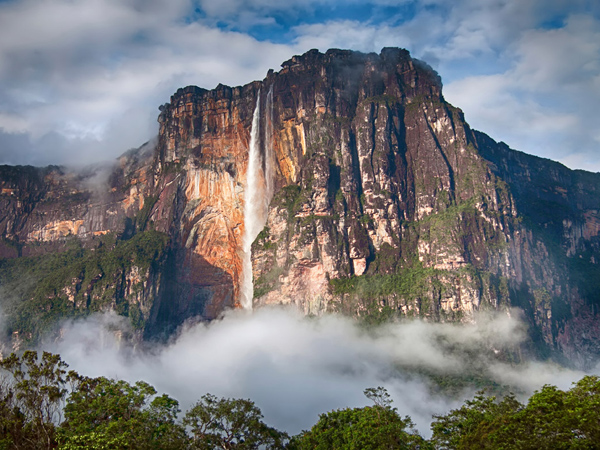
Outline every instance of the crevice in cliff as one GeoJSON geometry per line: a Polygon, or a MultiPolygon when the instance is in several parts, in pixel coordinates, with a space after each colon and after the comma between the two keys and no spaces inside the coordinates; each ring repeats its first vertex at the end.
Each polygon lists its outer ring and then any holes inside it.
{"type": "Polygon", "coordinates": [[[423,112],[425,123],[427,124],[427,128],[433,139],[435,143],[436,147],[440,154],[447,168],[448,172],[449,181],[450,189],[450,193],[449,191],[451,201],[456,202],[456,196],[454,171],[437,137],[428,119],[427,115],[423,112]]]}
{"type": "MultiPolygon", "coordinates": [[[[329,167],[328,190],[328,196],[329,204],[330,208],[335,209],[336,205],[336,198],[341,186],[341,167],[337,165],[329,158],[329,167]]],[[[344,213],[346,212],[344,208],[344,213]]]]}
{"type": "Polygon", "coordinates": [[[363,215],[363,206],[360,200],[363,194],[362,183],[358,153],[356,141],[356,136],[354,130],[350,127],[348,131],[349,137],[349,141],[348,145],[351,155],[352,173],[355,185],[357,190],[356,195],[358,196],[358,200],[359,214],[363,215]]]}
{"type": "Polygon", "coordinates": [[[397,104],[397,115],[398,122],[397,126],[393,121],[395,135],[397,144],[397,154],[401,162],[401,171],[399,174],[400,186],[396,188],[401,191],[398,194],[402,196],[402,204],[398,204],[399,210],[403,216],[404,221],[414,216],[415,206],[414,199],[414,195],[409,195],[410,190],[414,191],[414,175],[411,164],[409,165],[407,157],[406,129],[405,116],[405,109],[397,104]]]}
{"type": "MultiPolygon", "coordinates": [[[[372,102],[370,108],[370,115],[369,119],[370,123],[370,135],[371,147],[370,151],[369,160],[370,168],[374,171],[375,166],[373,159],[376,151],[377,143],[377,132],[376,123],[378,118],[379,110],[379,105],[372,102]]],[[[374,183],[376,182],[375,175],[373,172],[374,183]]]]}
{"type": "Polygon", "coordinates": [[[403,140],[394,119],[399,119],[400,115],[398,111],[398,105],[396,105],[396,111],[389,107],[387,109],[388,116],[386,127],[386,138],[389,143],[389,150],[387,155],[389,171],[388,176],[393,180],[392,185],[393,189],[390,193],[390,198],[397,209],[400,220],[405,213],[402,207],[400,197],[403,197],[403,204],[406,200],[406,188],[405,184],[406,176],[406,169],[407,165],[405,155],[405,151],[401,151],[401,144],[403,140]]]}

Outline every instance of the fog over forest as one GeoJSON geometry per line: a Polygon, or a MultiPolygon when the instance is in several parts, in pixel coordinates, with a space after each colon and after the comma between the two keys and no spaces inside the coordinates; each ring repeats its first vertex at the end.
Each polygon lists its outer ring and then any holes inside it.
{"type": "MultiPolygon", "coordinates": [[[[585,374],[550,362],[525,361],[520,363],[510,362],[510,355],[519,355],[520,344],[526,340],[526,328],[516,309],[507,313],[478,314],[474,323],[466,324],[427,323],[419,320],[405,321],[367,329],[355,320],[337,315],[306,318],[293,308],[262,308],[250,313],[242,310],[230,311],[217,321],[186,325],[167,344],[129,345],[127,319],[113,314],[105,314],[63,323],[60,341],[47,340],[42,349],[58,353],[75,371],[88,376],[105,376],[133,382],[143,380],[178,400],[183,412],[206,392],[225,397],[250,398],[260,407],[268,424],[292,434],[311,427],[321,413],[339,408],[363,406],[370,403],[363,395],[364,388],[382,386],[389,390],[400,415],[410,415],[423,435],[428,436],[432,415],[444,413],[459,406],[478,389],[474,386],[460,388],[457,395],[441,394],[430,376],[477,377],[518,393],[523,399],[546,383],[567,389],[585,374]]],[[[598,365],[592,373],[599,374],[598,365]]]]}

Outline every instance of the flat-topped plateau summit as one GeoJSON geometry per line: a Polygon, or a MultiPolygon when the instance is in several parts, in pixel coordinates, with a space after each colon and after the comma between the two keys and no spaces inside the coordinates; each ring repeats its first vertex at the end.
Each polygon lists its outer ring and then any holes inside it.
{"type": "Polygon", "coordinates": [[[426,63],[413,59],[405,49],[386,48],[376,55],[343,50],[311,51],[283,63],[280,72],[269,71],[265,79],[234,88],[220,85],[211,91],[191,86],[179,90],[160,108],[158,141],[125,153],[110,170],[105,184],[90,184],[98,170],[74,173],[59,167],[0,167],[0,278],[7,331],[16,347],[54,326],[60,318],[111,310],[128,317],[139,334],[148,338],[168,334],[188,318],[214,319],[227,308],[291,303],[308,315],[338,312],[378,321],[410,315],[432,321],[469,321],[476,311],[520,308],[530,327],[531,347],[538,353],[562,355],[579,367],[587,367],[600,352],[600,174],[568,169],[559,163],[518,152],[469,127],[461,111],[444,100],[441,79],[426,63]]]}

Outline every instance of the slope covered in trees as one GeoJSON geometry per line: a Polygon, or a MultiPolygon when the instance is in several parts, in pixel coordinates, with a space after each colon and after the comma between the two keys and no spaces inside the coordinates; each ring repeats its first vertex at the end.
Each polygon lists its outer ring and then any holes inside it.
{"type": "Polygon", "coordinates": [[[151,385],[142,381],[134,383],[102,377],[90,378],[68,370],[67,364],[56,354],[27,351],[20,356],[13,354],[1,361],[0,404],[0,449],[227,449],[489,449],[596,449],[600,440],[600,377],[586,376],[566,391],[546,384],[523,404],[511,394],[499,399],[481,392],[459,408],[433,418],[431,439],[425,439],[415,430],[410,417],[401,417],[384,387],[365,389],[365,395],[375,404],[361,408],[346,408],[321,414],[317,423],[310,429],[290,438],[287,434],[265,424],[260,409],[249,399],[219,398],[207,393],[180,418],[179,402],[165,394],[159,395],[151,385]]]}

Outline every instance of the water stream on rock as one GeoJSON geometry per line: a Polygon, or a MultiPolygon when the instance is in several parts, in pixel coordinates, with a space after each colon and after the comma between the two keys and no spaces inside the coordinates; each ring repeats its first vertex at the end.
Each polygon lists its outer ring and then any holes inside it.
{"type": "Polygon", "coordinates": [[[274,180],[273,150],[272,146],[273,126],[273,85],[271,85],[266,98],[265,131],[265,153],[264,166],[266,190],[264,198],[265,224],[268,212],[268,207],[273,196],[274,190],[273,184],[274,180]]]}
{"type": "Polygon", "coordinates": [[[245,230],[243,241],[243,263],[241,279],[240,300],[241,306],[248,310],[252,309],[253,293],[253,277],[252,272],[251,249],[252,244],[265,225],[267,219],[268,207],[273,191],[272,181],[273,177],[271,141],[272,119],[272,87],[267,94],[264,133],[264,152],[261,152],[260,127],[261,120],[260,91],[257,96],[257,100],[253,115],[246,181],[244,214],[245,230]]]}

